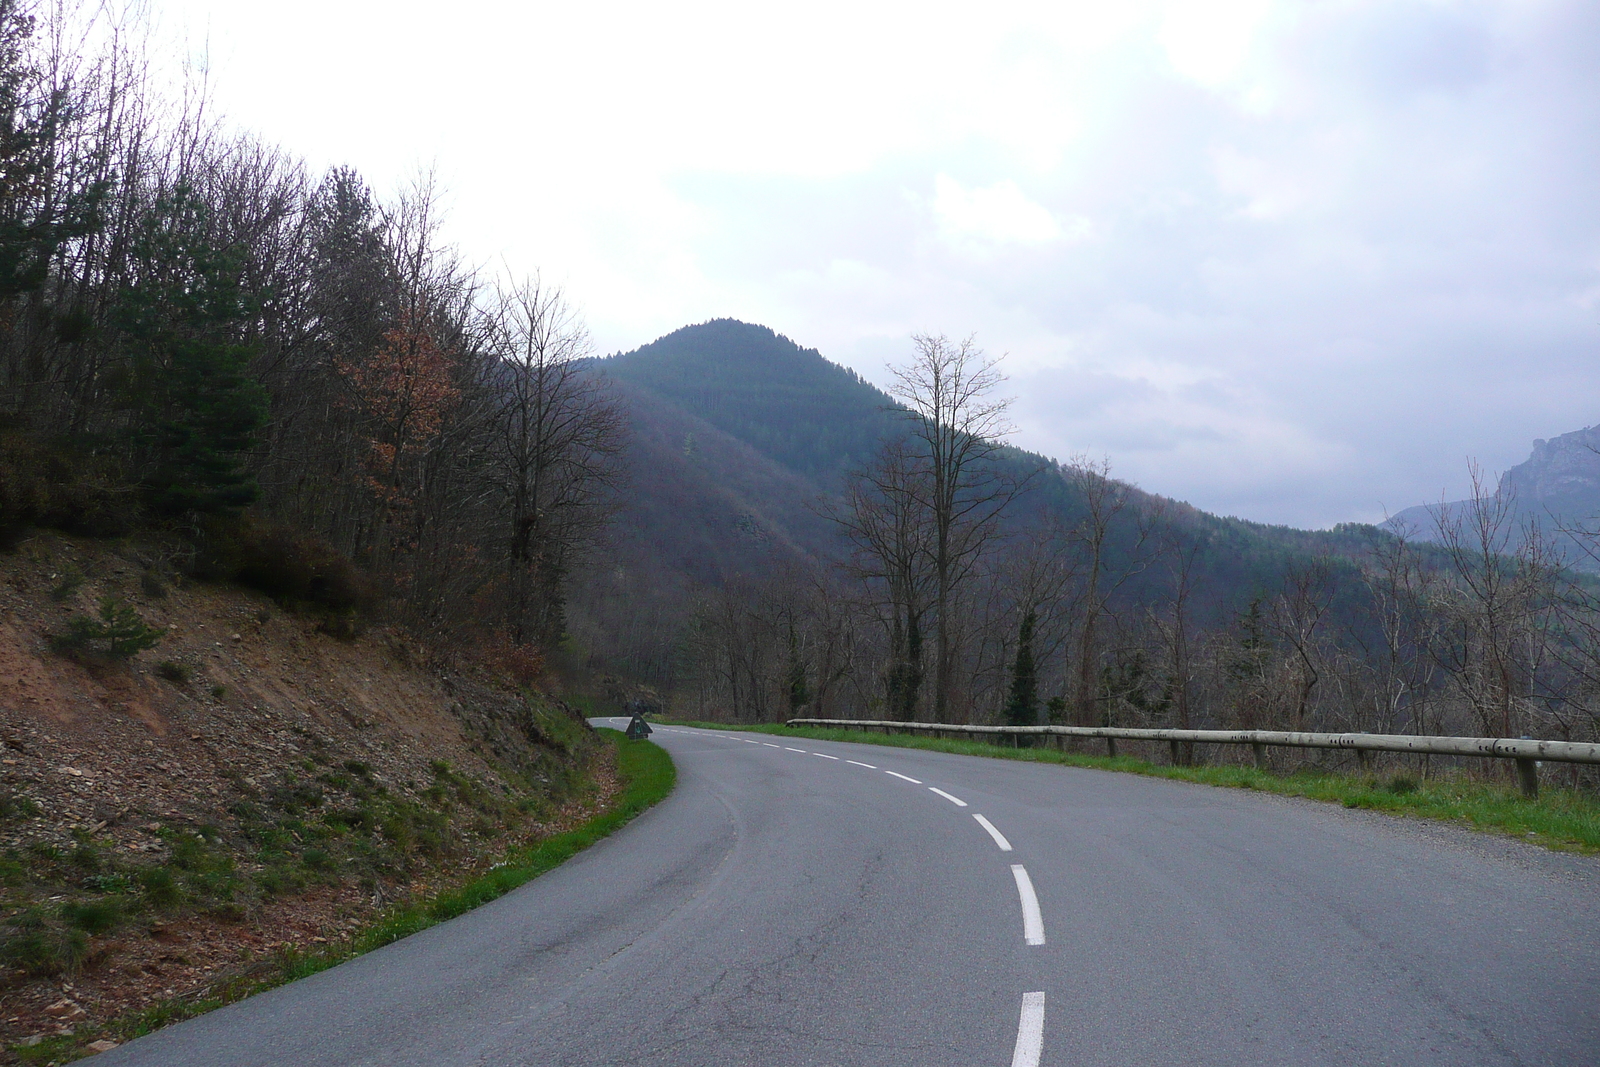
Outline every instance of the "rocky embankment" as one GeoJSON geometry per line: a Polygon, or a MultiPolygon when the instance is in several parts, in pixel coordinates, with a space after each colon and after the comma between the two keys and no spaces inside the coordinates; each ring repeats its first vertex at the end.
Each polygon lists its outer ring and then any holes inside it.
{"type": "Polygon", "coordinates": [[[604,801],[611,785],[607,753],[577,713],[553,701],[526,698],[483,665],[439,662],[391,630],[344,638],[253,593],[179,582],[155,549],[37,535],[0,558],[0,996],[0,1060],[31,1059],[69,1033],[247,978],[277,955],[340,939],[384,907],[487,863],[510,847],[569,826],[604,801]]]}

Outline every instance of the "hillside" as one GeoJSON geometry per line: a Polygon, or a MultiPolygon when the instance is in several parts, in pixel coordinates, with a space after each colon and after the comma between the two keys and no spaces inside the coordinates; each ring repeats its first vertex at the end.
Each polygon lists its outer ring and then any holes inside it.
{"type": "MultiPolygon", "coordinates": [[[[822,516],[849,473],[868,465],[879,443],[906,426],[892,399],[848,370],[762,326],[724,319],[686,327],[631,352],[592,361],[587,368],[610,382],[629,424],[628,487],[619,497],[607,549],[574,576],[568,665],[579,670],[613,670],[672,692],[688,684],[703,688],[708,671],[757,670],[712,653],[716,631],[742,612],[753,629],[773,612],[798,619],[797,588],[812,588],[805,611],[838,612],[849,593],[832,584],[849,549],[836,525],[822,516]]],[[[1341,589],[1333,610],[1348,616],[1355,563],[1391,538],[1375,528],[1354,525],[1309,532],[1219,516],[1118,483],[1107,485],[1125,503],[1111,520],[1099,559],[1112,599],[1100,609],[1108,616],[1134,617],[1172,595],[1178,557],[1188,558],[1186,611],[1195,627],[1227,631],[1254,600],[1273,595],[1288,572],[1325,559],[1341,589]]],[[[1052,566],[1065,573],[1079,566],[1088,481],[1047,457],[1007,447],[995,458],[996,470],[1025,487],[1009,507],[1002,537],[1014,557],[1030,540],[1054,545],[1052,566]]],[[[862,616],[848,637],[814,638],[828,646],[842,639],[866,658],[878,623],[862,616]]],[[[1058,649],[1072,625],[1065,600],[1051,640],[1058,649]]],[[[857,676],[857,700],[872,700],[868,677],[857,676]]],[[[1009,638],[995,633],[988,655],[1001,656],[1009,638]]],[[[1007,592],[996,588],[991,609],[1004,616],[1007,592]]],[[[989,686],[1003,668],[995,660],[986,669],[989,686]]],[[[1063,668],[1058,657],[1047,668],[1059,680],[1063,668]]],[[[1039,566],[1016,559],[999,567],[1039,566]]]]}
{"type": "Polygon", "coordinates": [[[725,318],[678,330],[636,350],[597,361],[597,365],[612,379],[642,387],[804,476],[825,481],[868,460],[881,437],[893,400],[852,371],[825,359],[816,349],[805,349],[768,328],[725,318]]]}
{"type": "MultiPolygon", "coordinates": [[[[832,497],[843,475],[868,463],[879,442],[904,425],[893,399],[851,371],[763,326],[722,319],[680,329],[631,352],[593,361],[594,368],[619,385],[636,437],[632,447],[632,491],[622,505],[619,538],[636,545],[646,530],[652,545],[685,539],[675,560],[653,550],[649,568],[669,571],[696,583],[717,583],[727,574],[742,573],[773,555],[832,558],[843,550],[836,531],[807,505],[832,497]],[[751,525],[729,515],[749,515],[765,533],[751,537],[751,525]]],[[[1203,545],[1199,566],[1213,588],[1234,587],[1240,595],[1227,597],[1229,610],[1255,588],[1271,585],[1289,561],[1322,555],[1349,556],[1368,551],[1376,534],[1369,528],[1350,524],[1330,531],[1308,531],[1219,516],[1128,486],[1131,507],[1123,519],[1161,509],[1175,528],[1203,545]]],[[[1009,447],[1000,454],[1000,466],[1028,487],[1011,509],[1018,525],[1052,520],[1068,526],[1082,518],[1085,503],[1054,459],[1009,447]]],[[[619,558],[634,558],[638,551],[618,544],[619,558]]],[[[1113,554],[1126,546],[1126,532],[1113,540],[1113,554]]]]}
{"type": "Polygon", "coordinates": [[[269,964],[277,954],[336,940],[382,907],[458,877],[519,843],[570,823],[607,795],[606,749],[577,714],[548,701],[527,701],[480,665],[429,661],[422,649],[392,630],[341,639],[256,593],[184,582],[164,564],[163,544],[105,543],[39,533],[0,557],[0,881],[5,962],[0,1045],[145,1008],[269,964]],[[104,597],[115,597],[160,636],[154,647],[122,660],[87,647],[74,653],[52,651],[51,638],[70,632],[73,618],[95,617],[104,597]]]}

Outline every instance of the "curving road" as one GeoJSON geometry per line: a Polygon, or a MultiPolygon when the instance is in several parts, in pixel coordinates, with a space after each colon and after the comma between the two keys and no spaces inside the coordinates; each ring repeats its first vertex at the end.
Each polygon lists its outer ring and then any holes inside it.
{"type": "Polygon", "coordinates": [[[785,740],[767,735],[657,728],[680,773],[675,794],[612,837],[498,902],[333,970],[129,1044],[95,1060],[101,1065],[607,1065],[869,1067],[1132,1065],[1588,1065],[1600,1064],[1600,863],[1479,835],[1262,795],[1086,770],[860,745],[785,740]]]}

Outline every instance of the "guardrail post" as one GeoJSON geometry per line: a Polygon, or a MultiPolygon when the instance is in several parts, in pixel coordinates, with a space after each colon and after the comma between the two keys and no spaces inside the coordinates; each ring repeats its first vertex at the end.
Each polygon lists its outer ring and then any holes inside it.
{"type": "Polygon", "coordinates": [[[1521,792],[1526,798],[1533,799],[1537,798],[1539,788],[1538,783],[1537,764],[1534,759],[1518,757],[1515,761],[1521,792]]]}
{"type": "Polygon", "coordinates": [[[1117,757],[1117,745],[1116,738],[1107,736],[1106,740],[1108,751],[1108,757],[1113,759],[1117,757]]]}
{"type": "Polygon", "coordinates": [[[1369,768],[1370,758],[1370,754],[1366,749],[1360,748],[1356,748],[1356,753],[1361,771],[1366,772],[1369,768]]]}
{"type": "Polygon", "coordinates": [[[1268,764],[1266,746],[1259,742],[1251,742],[1255,763],[1257,768],[1262,771],[1268,771],[1268,764]]]}
{"type": "Polygon", "coordinates": [[[1171,760],[1172,766],[1179,766],[1181,762],[1180,757],[1180,742],[1176,740],[1169,741],[1170,748],[1171,760]]]}

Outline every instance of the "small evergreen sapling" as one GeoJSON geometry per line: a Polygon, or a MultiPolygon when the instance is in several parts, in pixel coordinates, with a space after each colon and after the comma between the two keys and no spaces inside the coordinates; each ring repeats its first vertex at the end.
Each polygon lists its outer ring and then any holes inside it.
{"type": "Polygon", "coordinates": [[[80,615],[69,620],[67,632],[52,638],[51,645],[57,652],[65,652],[87,649],[96,642],[105,642],[105,647],[97,650],[117,659],[126,659],[157,644],[164,634],[160,629],[146,625],[133,608],[111,596],[101,599],[98,619],[80,615]]]}

